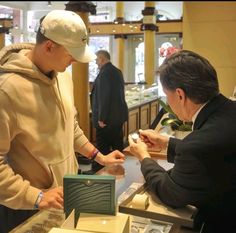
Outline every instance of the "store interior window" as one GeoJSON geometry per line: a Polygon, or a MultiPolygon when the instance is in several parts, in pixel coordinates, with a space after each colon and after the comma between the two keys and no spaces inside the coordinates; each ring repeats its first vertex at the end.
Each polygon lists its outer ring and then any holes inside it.
{"type": "MultiPolygon", "coordinates": [[[[179,34],[166,34],[164,35],[157,35],[156,42],[157,51],[158,57],[158,67],[162,64],[166,57],[177,51],[181,49],[182,38],[181,37],[179,34]]],[[[158,89],[159,96],[166,96],[164,92],[163,91],[159,78],[160,77],[157,77],[158,89]]]]}
{"type": "Polygon", "coordinates": [[[5,21],[4,25],[5,23],[9,29],[10,30],[6,33],[5,34],[5,45],[11,45],[11,44],[23,42],[23,38],[22,19],[22,10],[5,6],[0,6],[0,17],[1,21],[5,21]]]}
{"type": "Polygon", "coordinates": [[[140,42],[142,43],[139,43],[137,47],[135,49],[135,81],[136,83],[145,82],[144,71],[144,42],[140,42]]]}
{"type": "Polygon", "coordinates": [[[109,11],[100,11],[99,13],[98,11],[96,15],[89,15],[89,22],[93,23],[102,22],[107,22],[111,21],[110,16],[110,15],[109,11]]]}

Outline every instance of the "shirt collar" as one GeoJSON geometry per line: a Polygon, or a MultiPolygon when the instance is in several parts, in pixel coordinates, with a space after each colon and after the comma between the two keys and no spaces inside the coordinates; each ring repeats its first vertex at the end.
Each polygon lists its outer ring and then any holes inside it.
{"type": "Polygon", "coordinates": [[[194,128],[194,124],[197,117],[201,110],[208,102],[204,103],[192,117],[192,122],[193,122],[192,126],[192,130],[194,128]]]}

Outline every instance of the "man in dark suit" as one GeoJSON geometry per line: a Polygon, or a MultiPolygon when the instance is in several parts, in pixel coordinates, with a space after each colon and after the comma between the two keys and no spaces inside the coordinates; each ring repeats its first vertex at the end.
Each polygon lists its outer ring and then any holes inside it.
{"type": "Polygon", "coordinates": [[[168,103],[182,121],[193,121],[193,131],[186,137],[182,140],[171,138],[167,138],[159,134],[152,130],[140,130],[140,138],[136,143],[129,137],[131,152],[141,161],[141,169],[149,189],[157,195],[163,203],[175,208],[183,207],[189,204],[198,207],[199,211],[199,218],[204,222],[201,233],[213,233],[236,232],[236,142],[236,102],[232,101],[220,94],[217,73],[210,63],[203,57],[191,51],[183,50],[172,55],[166,59],[159,69],[160,80],[167,97],[168,103]],[[167,161],[174,163],[173,169],[166,171],[157,163],[151,159],[147,149],[149,146],[163,148],[167,148],[167,161]]]}
{"type": "MultiPolygon", "coordinates": [[[[128,109],[127,104],[125,100],[124,83],[122,72],[110,62],[110,54],[105,50],[100,50],[96,52],[97,57],[96,62],[100,71],[97,77],[94,82],[93,88],[91,93],[91,97],[92,115],[93,125],[96,129],[96,145],[99,151],[103,153],[103,154],[107,154],[116,149],[122,151],[124,147],[123,144],[123,126],[124,122],[128,120],[128,109]]],[[[92,170],[96,171],[103,167],[99,163],[93,162],[92,166],[92,170]]]]}

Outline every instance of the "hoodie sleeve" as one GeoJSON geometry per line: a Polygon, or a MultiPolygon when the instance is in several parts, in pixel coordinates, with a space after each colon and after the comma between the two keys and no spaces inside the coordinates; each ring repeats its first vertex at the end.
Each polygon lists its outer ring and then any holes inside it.
{"type": "MultiPolygon", "coordinates": [[[[13,109],[11,105],[10,99],[8,98],[7,94],[0,90],[0,152],[0,204],[1,204],[13,209],[32,209],[34,205],[36,199],[40,190],[36,188],[32,187],[28,181],[23,179],[20,175],[15,174],[11,167],[7,163],[7,159],[6,154],[10,151],[11,141],[17,134],[17,123],[16,116],[13,109]]],[[[25,169],[29,169],[26,166],[25,169]]]]}
{"type": "Polygon", "coordinates": [[[88,142],[88,140],[86,136],[85,136],[83,131],[80,127],[77,120],[77,112],[75,108],[74,109],[75,113],[74,118],[74,147],[75,151],[77,151],[78,152],[82,146],[88,142]]]}

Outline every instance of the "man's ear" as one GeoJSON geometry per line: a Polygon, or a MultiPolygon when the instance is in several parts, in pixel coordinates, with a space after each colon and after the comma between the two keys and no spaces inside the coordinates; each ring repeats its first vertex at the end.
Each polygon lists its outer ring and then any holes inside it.
{"type": "Polygon", "coordinates": [[[51,52],[54,46],[54,44],[51,40],[47,40],[45,43],[45,46],[46,52],[51,52]]]}
{"type": "Polygon", "coordinates": [[[182,90],[184,89],[178,88],[177,87],[176,92],[177,98],[181,101],[185,101],[186,97],[186,95],[184,91],[182,90]]]}

